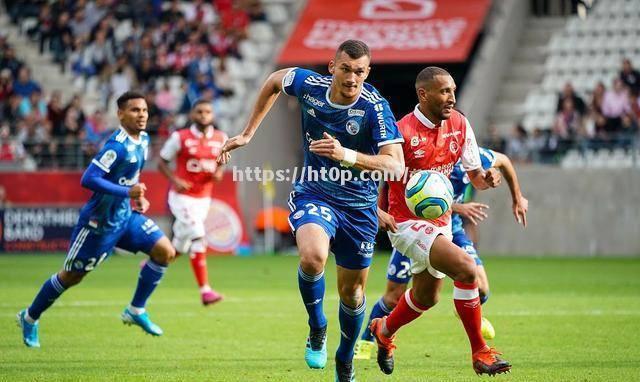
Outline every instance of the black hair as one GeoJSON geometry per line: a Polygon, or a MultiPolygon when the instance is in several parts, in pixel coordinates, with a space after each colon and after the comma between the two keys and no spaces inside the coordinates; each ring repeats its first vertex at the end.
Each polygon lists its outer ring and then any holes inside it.
{"type": "Polygon", "coordinates": [[[340,54],[341,52],[345,52],[349,57],[353,59],[357,59],[366,56],[371,58],[371,53],[369,48],[367,44],[362,41],[358,40],[346,40],[340,44],[336,52],[336,56],[340,54]]]}
{"type": "Polygon", "coordinates": [[[428,83],[432,81],[436,76],[445,75],[450,75],[450,73],[444,69],[439,67],[434,66],[430,66],[425,68],[417,75],[415,83],[416,89],[423,87],[428,83]]]}
{"type": "Polygon", "coordinates": [[[124,93],[117,99],[117,105],[119,110],[124,110],[129,100],[136,99],[146,99],[145,95],[143,93],[135,91],[128,91],[124,93]]]}
{"type": "Polygon", "coordinates": [[[193,110],[198,106],[202,104],[210,105],[211,107],[211,101],[204,99],[200,98],[193,103],[191,107],[191,110],[193,110]]]}

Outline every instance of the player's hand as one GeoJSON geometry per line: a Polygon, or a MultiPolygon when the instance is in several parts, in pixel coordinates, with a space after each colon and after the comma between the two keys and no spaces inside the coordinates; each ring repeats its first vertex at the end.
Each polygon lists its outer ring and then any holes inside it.
{"type": "Polygon", "coordinates": [[[192,183],[180,178],[176,177],[173,181],[174,186],[178,192],[182,192],[190,190],[193,186],[192,183]]]}
{"type": "Polygon", "coordinates": [[[485,172],[485,176],[484,179],[488,186],[492,188],[498,187],[500,185],[501,181],[501,174],[498,170],[494,168],[490,168],[485,172]]]}
{"type": "Polygon", "coordinates": [[[230,151],[234,150],[240,147],[242,147],[249,143],[250,139],[244,135],[240,134],[233,137],[227,140],[223,146],[221,150],[220,154],[217,159],[218,164],[227,164],[230,159],[230,151]]]}
{"type": "Polygon", "coordinates": [[[380,209],[378,209],[378,222],[380,229],[381,229],[385,231],[390,231],[394,233],[397,231],[398,227],[394,217],[391,215],[380,209]]]}
{"type": "Polygon", "coordinates": [[[521,195],[512,203],[512,210],[515,217],[517,223],[522,224],[526,229],[527,223],[526,218],[526,214],[528,210],[528,200],[521,195]]]}
{"type": "Polygon", "coordinates": [[[316,140],[312,141],[309,147],[310,151],[318,155],[329,158],[335,161],[339,162],[344,160],[345,152],[339,141],[326,132],[323,132],[323,139],[316,140]]]}
{"type": "Polygon", "coordinates": [[[145,197],[141,197],[139,198],[134,200],[134,210],[141,213],[144,213],[149,209],[150,203],[145,197]]]}
{"type": "Polygon", "coordinates": [[[489,209],[489,206],[485,204],[473,202],[466,203],[456,204],[456,213],[457,213],[468,220],[473,224],[476,225],[483,220],[488,217],[486,210],[489,209]]]}
{"type": "Polygon", "coordinates": [[[216,171],[215,173],[214,171],[213,177],[212,175],[214,181],[217,182],[223,181],[222,180],[224,176],[224,172],[220,171],[221,172],[216,171]]]}
{"type": "Polygon", "coordinates": [[[146,185],[143,183],[138,183],[134,185],[129,189],[129,197],[132,199],[137,199],[143,197],[146,190],[146,185]]]}

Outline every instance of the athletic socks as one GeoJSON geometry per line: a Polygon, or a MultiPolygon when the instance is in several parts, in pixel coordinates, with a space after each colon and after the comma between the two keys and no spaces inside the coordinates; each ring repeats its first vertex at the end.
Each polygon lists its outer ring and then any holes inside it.
{"type": "Polygon", "coordinates": [[[472,350],[472,354],[486,347],[486,343],[482,337],[481,326],[482,315],[481,306],[477,284],[469,284],[456,281],[454,283],[454,291],[453,295],[455,308],[463,324],[471,345],[472,350]]]}
{"type": "Polygon", "coordinates": [[[27,322],[30,318],[34,322],[38,320],[43,312],[47,310],[66,289],[62,284],[57,274],[53,274],[48,280],[44,282],[40,290],[27,310],[27,322]]]}
{"type": "Polygon", "coordinates": [[[369,317],[368,323],[365,328],[361,337],[362,340],[369,341],[374,341],[373,335],[369,329],[369,325],[373,319],[377,318],[381,318],[390,314],[392,310],[388,308],[384,302],[382,296],[373,307],[369,317]]]}
{"type": "Polygon", "coordinates": [[[339,346],[336,352],[336,358],[344,362],[351,362],[354,355],[354,348],[358,338],[363,321],[364,322],[366,307],[366,299],[363,299],[363,302],[355,309],[346,305],[340,300],[339,312],[340,332],[341,333],[339,346]]]}
{"type": "Polygon", "coordinates": [[[408,289],[401,297],[398,302],[398,304],[393,310],[386,320],[386,328],[390,338],[398,329],[416,319],[424,312],[431,307],[423,306],[416,301],[413,295],[412,289],[408,289]]]}
{"type": "Polygon", "coordinates": [[[324,314],[323,307],[323,302],[325,291],[325,284],[324,271],[316,275],[307,275],[299,266],[298,271],[298,283],[301,296],[309,317],[308,323],[310,327],[316,329],[324,327],[327,325],[327,320],[324,314]]]}
{"type": "Polygon", "coordinates": [[[190,254],[190,264],[197,282],[198,286],[202,292],[204,287],[204,291],[210,291],[206,258],[206,254],[202,252],[198,252],[190,254]]]}
{"type": "Polygon", "coordinates": [[[149,259],[140,271],[138,282],[133,298],[131,302],[131,306],[137,308],[144,308],[148,299],[160,282],[167,269],[167,267],[154,262],[152,259],[149,259]]]}

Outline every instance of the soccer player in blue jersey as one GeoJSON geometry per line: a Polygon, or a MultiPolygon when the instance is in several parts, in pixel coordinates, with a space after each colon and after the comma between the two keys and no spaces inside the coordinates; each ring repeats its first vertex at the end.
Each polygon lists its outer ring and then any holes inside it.
{"type": "MultiPolygon", "coordinates": [[[[470,240],[463,227],[463,217],[475,225],[487,217],[486,210],[489,206],[471,201],[474,189],[460,161],[455,166],[450,176],[454,191],[454,198],[452,222],[453,243],[463,249],[469,256],[473,257],[477,265],[478,286],[481,304],[485,304],[489,297],[489,284],[487,275],[481,259],[478,254],[475,244],[470,240]]],[[[387,269],[387,284],[385,293],[375,304],[370,314],[369,323],[376,318],[381,318],[387,315],[393,310],[401,296],[405,293],[408,284],[411,279],[411,260],[394,248],[387,269]]],[[[526,213],[528,209],[528,200],[522,195],[514,166],[508,157],[504,154],[480,147],[480,159],[484,170],[494,167],[500,170],[508,184],[512,199],[512,210],[517,222],[526,227],[526,213]]],[[[367,325],[356,347],[355,359],[369,359],[375,347],[374,338],[367,325]]],[[[489,321],[483,317],[482,322],[482,334],[487,339],[492,339],[495,334],[493,327],[489,321]]],[[[383,229],[392,229],[395,223],[390,215],[382,213],[380,225],[383,229]]]]}
{"type": "Polygon", "coordinates": [[[23,341],[28,347],[39,347],[38,321],[42,313],[46,310],[69,288],[81,282],[85,276],[99,265],[118,247],[134,253],[140,251],[148,254],[150,258],[140,272],[135,292],[130,304],[124,310],[121,316],[124,323],[140,326],[145,332],[155,336],[163,334],[161,328],[152,322],[145,310],[146,302],[162,278],[170,261],[174,258],[175,252],[169,240],[152,220],[143,215],[150,205],[145,196],[146,188],[144,183],[139,183],[139,176],[146,160],[149,146],[149,138],[145,130],[148,118],[148,110],[144,95],[134,92],[126,92],[117,99],[120,128],[114,132],[83,174],[81,182],[82,186],[93,191],[91,198],[80,210],[80,216],[71,238],[71,244],[62,269],[44,283],[30,306],[18,313],[17,322],[22,329],[23,341]],[[131,199],[135,206],[133,212],[130,204],[131,199]]]}
{"type": "Polygon", "coordinates": [[[338,290],[340,298],[339,317],[341,338],[335,357],[336,365],[336,381],[350,381],[354,379],[353,352],[365,315],[365,302],[364,289],[373,253],[377,228],[376,203],[378,194],[376,181],[357,179],[363,170],[384,172],[398,176],[403,172],[404,162],[400,144],[403,140],[386,100],[382,98],[375,88],[365,82],[370,70],[371,55],[368,46],[361,41],[349,40],[341,44],[329,66],[330,77],[300,68],[289,68],[277,71],[270,75],[261,90],[247,126],[241,134],[228,140],[223,148],[222,163],[229,160],[229,151],[247,144],[281,92],[297,98],[301,107],[302,131],[306,176],[296,182],[289,198],[290,215],[289,220],[294,231],[299,252],[298,284],[304,305],[308,313],[309,334],[305,350],[305,361],[310,368],[324,368],[327,360],[326,342],[327,322],[323,309],[325,289],[324,268],[330,251],[334,253],[337,266],[338,290]],[[338,179],[313,179],[313,172],[320,173],[321,169],[349,170],[354,178],[341,185],[338,179]]]}

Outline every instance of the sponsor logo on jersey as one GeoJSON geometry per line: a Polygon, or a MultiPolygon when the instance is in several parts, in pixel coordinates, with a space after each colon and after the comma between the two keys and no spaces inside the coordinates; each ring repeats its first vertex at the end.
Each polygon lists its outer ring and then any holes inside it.
{"type": "Polygon", "coordinates": [[[419,150],[414,151],[414,157],[417,158],[423,158],[425,154],[425,151],[423,149],[419,149],[419,150]]]}
{"type": "Polygon", "coordinates": [[[204,172],[208,172],[213,173],[217,168],[217,163],[215,159],[205,159],[189,158],[186,163],[186,168],[188,172],[197,173],[204,172]]]}
{"type": "Polygon", "coordinates": [[[308,110],[307,108],[307,113],[312,116],[315,117],[316,117],[315,110],[313,108],[309,108],[308,110]]]}
{"type": "Polygon", "coordinates": [[[425,228],[425,233],[428,234],[432,234],[434,230],[434,228],[430,226],[429,226],[425,228]]]}
{"type": "Polygon", "coordinates": [[[359,132],[360,128],[358,122],[352,119],[350,120],[348,120],[346,124],[346,129],[348,133],[352,135],[356,135],[359,132]]]}
{"type": "Polygon", "coordinates": [[[100,164],[107,168],[111,168],[109,167],[114,163],[117,158],[117,153],[113,150],[107,150],[101,157],[99,160],[100,164]]]}
{"type": "Polygon", "coordinates": [[[284,78],[283,83],[284,87],[288,87],[289,86],[293,83],[295,76],[295,70],[290,70],[286,75],[284,78]]]}
{"type": "Polygon", "coordinates": [[[383,111],[384,109],[382,103],[377,103],[379,104],[374,105],[374,109],[376,112],[376,116],[379,128],[380,138],[382,139],[386,139],[387,135],[386,126],[384,119],[383,111]]]}
{"type": "Polygon", "coordinates": [[[305,93],[303,97],[303,98],[313,105],[319,107],[323,107],[325,104],[325,102],[319,100],[312,96],[307,93],[305,93]]]}
{"type": "Polygon", "coordinates": [[[137,171],[134,176],[130,179],[123,177],[119,178],[118,183],[119,185],[126,186],[132,186],[138,183],[140,171],[137,171]]]}
{"type": "Polygon", "coordinates": [[[463,132],[459,130],[456,130],[458,131],[450,132],[442,134],[442,138],[446,138],[459,135],[463,132]]]}
{"type": "Polygon", "coordinates": [[[296,220],[302,217],[305,213],[305,211],[304,210],[300,210],[295,213],[294,212],[293,219],[295,219],[296,220]]]}
{"type": "Polygon", "coordinates": [[[356,116],[360,117],[364,117],[365,113],[365,111],[364,110],[356,109],[348,109],[348,116],[351,117],[356,116]]]}
{"type": "Polygon", "coordinates": [[[134,155],[136,154],[132,155],[129,161],[131,163],[137,163],[138,161],[138,159],[136,155],[134,155]]]}
{"type": "Polygon", "coordinates": [[[358,255],[363,257],[368,258],[372,257],[374,249],[374,243],[372,242],[361,242],[360,249],[358,253],[358,255]]]}
{"type": "Polygon", "coordinates": [[[420,141],[419,142],[419,137],[415,136],[413,136],[410,141],[411,146],[413,147],[418,146],[420,141]]]}
{"type": "Polygon", "coordinates": [[[456,141],[451,141],[449,147],[451,153],[456,154],[459,150],[460,147],[456,141]]]}

